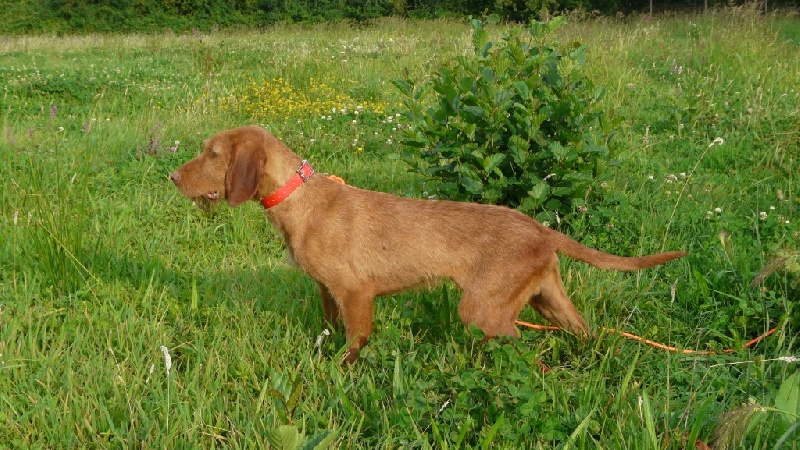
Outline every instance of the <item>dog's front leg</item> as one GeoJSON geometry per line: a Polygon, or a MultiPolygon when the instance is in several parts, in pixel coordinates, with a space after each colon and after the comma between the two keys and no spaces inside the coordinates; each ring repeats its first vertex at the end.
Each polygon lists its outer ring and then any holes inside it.
{"type": "Polygon", "coordinates": [[[332,300],[335,307],[336,315],[341,317],[344,323],[346,338],[349,343],[348,351],[345,356],[346,361],[351,363],[358,359],[360,351],[367,343],[372,330],[373,320],[373,307],[374,293],[366,289],[358,290],[334,291],[322,287],[328,294],[323,293],[323,306],[326,310],[326,320],[332,320],[327,311],[334,311],[330,306],[325,306],[327,302],[332,300]]]}
{"type": "Polygon", "coordinates": [[[335,299],[326,286],[321,283],[318,283],[320,291],[322,307],[325,320],[331,326],[337,330],[341,328],[340,314],[338,306],[335,299]]]}

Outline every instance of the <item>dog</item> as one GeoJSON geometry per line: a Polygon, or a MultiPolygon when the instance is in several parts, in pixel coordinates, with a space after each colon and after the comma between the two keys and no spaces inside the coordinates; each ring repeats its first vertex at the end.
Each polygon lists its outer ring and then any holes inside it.
{"type": "Polygon", "coordinates": [[[169,175],[183,196],[208,201],[226,200],[232,208],[250,200],[262,203],[268,218],[282,236],[292,259],[319,285],[324,317],[333,326],[343,321],[348,347],[345,360],[355,362],[373,330],[373,298],[422,285],[429,287],[449,278],[463,292],[457,311],[464,324],[473,324],[489,338],[501,335],[519,337],[515,322],[522,307],[528,303],[548,321],[580,337],[589,338],[591,330],[566,294],[560,276],[557,252],[606,270],[637,271],[685,256],[686,252],[674,251],[639,257],[614,256],[585,246],[519,212],[506,207],[462,202],[404,198],[389,194],[361,189],[335,181],[322,173],[315,173],[311,166],[265,130],[254,125],[219,132],[204,143],[204,151],[169,175]]]}

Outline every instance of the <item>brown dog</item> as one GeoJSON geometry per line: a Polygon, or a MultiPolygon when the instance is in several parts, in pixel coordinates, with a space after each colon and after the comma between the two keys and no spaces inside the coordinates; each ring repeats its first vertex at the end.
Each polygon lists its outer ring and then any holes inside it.
{"type": "Polygon", "coordinates": [[[265,130],[251,126],[220,132],[207,141],[203,152],[171,174],[171,179],[186,197],[213,200],[226,199],[232,208],[248,200],[262,201],[268,217],[284,238],[291,256],[319,284],[325,319],[334,326],[341,316],[349,343],[347,359],[354,362],[373,329],[373,298],[450,278],[464,293],[457,310],[464,324],[474,324],[489,337],[500,335],[519,336],[515,321],[522,307],[529,303],[550,322],[580,336],[589,336],[589,327],[565,293],[559,274],[557,251],[600,268],[633,271],[653,266],[684,256],[685,252],[669,252],[633,258],[615,256],[586,247],[514,210],[504,207],[479,204],[402,198],[384,193],[364,190],[339,183],[322,174],[314,174],[307,163],[265,130]]]}

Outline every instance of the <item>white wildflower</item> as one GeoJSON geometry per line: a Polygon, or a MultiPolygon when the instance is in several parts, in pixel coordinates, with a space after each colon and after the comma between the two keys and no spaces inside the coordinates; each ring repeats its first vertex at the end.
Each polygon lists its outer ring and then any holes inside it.
{"type": "Polygon", "coordinates": [[[776,358],[776,360],[784,362],[791,363],[800,362],[800,357],[792,356],[782,356],[784,357],[780,357],[776,358]]]}
{"type": "Polygon", "coordinates": [[[171,356],[166,346],[160,346],[160,349],[163,355],[167,377],[171,376],[170,375],[171,367],[172,365],[171,356]]]}
{"type": "Polygon", "coordinates": [[[640,395],[638,395],[638,411],[641,419],[642,417],[643,419],[643,412],[642,408],[643,404],[643,397],[640,395]]]}
{"type": "Polygon", "coordinates": [[[151,365],[148,376],[145,381],[146,384],[149,384],[150,377],[151,377],[153,373],[155,368],[155,364],[151,364],[151,365]]]}
{"type": "Polygon", "coordinates": [[[322,333],[317,336],[314,347],[319,348],[322,344],[323,341],[325,337],[329,336],[331,334],[330,330],[326,328],[322,332],[322,333]]]}
{"type": "Polygon", "coordinates": [[[709,145],[709,147],[711,147],[715,145],[720,145],[724,144],[724,139],[720,137],[716,137],[709,145]]]}

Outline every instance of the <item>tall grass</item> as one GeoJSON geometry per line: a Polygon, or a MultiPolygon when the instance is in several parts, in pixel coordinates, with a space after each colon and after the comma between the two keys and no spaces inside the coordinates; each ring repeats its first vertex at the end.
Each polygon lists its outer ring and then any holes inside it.
{"type": "MultiPolygon", "coordinates": [[[[406,126],[391,78],[422,78],[435,66],[469,49],[469,30],[463,22],[384,20],[370,26],[275,27],[261,32],[155,36],[19,37],[0,40],[3,127],[0,138],[0,443],[11,448],[64,447],[265,447],[289,442],[344,448],[656,448],[681,448],[713,440],[717,429],[738,431],[732,444],[752,448],[798,448],[788,387],[796,368],[798,269],[788,262],[752,286],[753,278],[777,256],[796,254],[800,237],[797,195],[799,55],[791,21],[731,9],[723,14],[648,19],[572,21],[559,38],[563,41],[580,40],[591,48],[588,69],[596,84],[608,88],[604,106],[624,120],[618,134],[621,164],[604,197],[573,225],[579,241],[619,254],[636,255],[667,249],[689,250],[686,260],[636,274],[604,272],[564,260],[561,267],[569,295],[592,325],[624,329],[677,347],[736,351],[729,354],[693,356],[670,354],[607,334],[587,344],[565,334],[524,331],[521,340],[483,343],[457,320],[455,286],[393,296],[377,301],[375,334],[356,365],[342,366],[343,334],[320,335],[325,327],[314,283],[287,261],[279,238],[256,205],[200,210],[178,194],[166,175],[198,151],[203,139],[224,128],[259,121],[324,172],[335,173],[354,185],[415,197],[424,196],[425,185],[396,160],[406,126]],[[265,88],[258,101],[270,102],[270,84],[279,78],[292,87],[283,96],[322,83],[365,108],[311,115],[293,114],[251,117],[246,110],[225,106],[254,83],[265,88]],[[778,324],[778,333],[746,351],[742,343],[778,324]],[[171,357],[167,376],[162,345],[171,357]]],[[[542,322],[533,311],[525,309],[522,319],[542,322]]]]}

